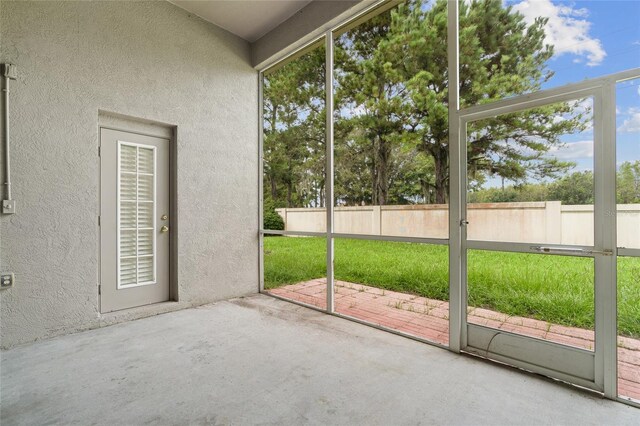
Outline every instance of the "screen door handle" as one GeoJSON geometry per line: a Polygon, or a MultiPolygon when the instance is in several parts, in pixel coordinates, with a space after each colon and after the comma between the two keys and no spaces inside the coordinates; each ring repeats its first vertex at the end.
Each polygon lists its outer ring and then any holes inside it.
{"type": "Polygon", "coordinates": [[[588,255],[595,254],[609,256],[613,255],[613,251],[609,250],[602,250],[604,251],[597,250],[593,250],[577,248],[556,247],[542,246],[531,246],[530,249],[538,252],[547,253],[551,253],[584,254],[588,255]]]}

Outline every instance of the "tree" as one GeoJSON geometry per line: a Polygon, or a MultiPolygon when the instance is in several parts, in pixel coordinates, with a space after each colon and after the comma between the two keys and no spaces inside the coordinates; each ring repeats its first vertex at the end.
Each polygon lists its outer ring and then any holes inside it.
{"type": "MultiPolygon", "coordinates": [[[[335,128],[336,200],[341,204],[446,203],[448,199],[449,165],[447,30],[447,0],[410,0],[349,30],[337,39],[335,53],[335,102],[337,118],[335,128]]],[[[324,206],[324,48],[312,51],[286,64],[265,78],[265,194],[278,206],[324,206]]],[[[541,17],[528,26],[522,16],[500,0],[473,0],[460,3],[460,94],[462,107],[474,105],[538,90],[552,75],[545,65],[553,54],[553,47],[544,44],[544,27],[548,20],[541,17]]],[[[471,123],[467,130],[467,156],[470,186],[475,189],[492,176],[518,186],[537,180],[557,179],[575,164],[554,159],[549,153],[562,146],[561,135],[582,132],[591,110],[579,102],[563,102],[471,123]]]]}
{"type": "Polygon", "coordinates": [[[581,172],[575,172],[555,181],[549,185],[549,200],[558,200],[565,204],[581,205],[594,203],[594,184],[593,173],[590,171],[585,171],[581,172]]]}
{"type": "Polygon", "coordinates": [[[478,191],[471,192],[468,196],[468,202],[473,203],[490,203],[513,202],[531,202],[552,200],[557,201],[555,198],[550,198],[549,193],[549,185],[545,183],[540,183],[536,184],[527,184],[516,186],[511,185],[501,188],[492,188],[482,189],[478,191]]]}
{"type": "Polygon", "coordinates": [[[585,205],[594,203],[594,184],[593,173],[589,171],[571,173],[549,183],[543,182],[535,184],[511,185],[504,188],[492,188],[484,189],[474,192],[469,195],[469,202],[474,203],[522,202],[549,201],[560,201],[566,205],[585,205]]]}
{"type": "MultiPolygon", "coordinates": [[[[385,51],[377,46],[388,37],[391,12],[387,11],[362,24],[353,30],[346,33],[336,42],[336,74],[338,85],[336,105],[347,108],[346,123],[342,126],[343,130],[353,130],[340,132],[344,139],[337,139],[337,145],[341,145],[339,163],[346,165],[338,171],[337,180],[343,182],[346,176],[356,176],[345,162],[349,157],[349,150],[357,152],[369,175],[370,187],[370,203],[378,205],[387,204],[393,164],[393,152],[400,142],[404,124],[403,118],[399,113],[404,89],[401,76],[394,68],[387,66],[388,62],[385,51]]],[[[357,199],[346,191],[336,194],[345,201],[357,199]]],[[[363,198],[358,201],[369,201],[363,198]]]]}
{"type": "Polygon", "coordinates": [[[267,75],[264,80],[264,102],[263,106],[264,140],[264,174],[265,200],[277,207],[311,207],[324,205],[325,167],[325,147],[324,122],[325,118],[324,91],[324,48],[318,48],[286,64],[279,69],[267,75]]]}
{"type": "MultiPolygon", "coordinates": [[[[550,200],[559,201],[566,205],[582,205],[594,203],[594,181],[593,172],[589,171],[571,173],[549,183],[544,182],[535,184],[513,185],[501,188],[490,188],[478,190],[469,194],[468,201],[474,203],[519,202],[544,201],[550,200]]],[[[619,166],[617,174],[617,204],[629,204],[640,203],[640,160],[632,162],[626,161],[619,166]]]]}
{"type": "Polygon", "coordinates": [[[633,162],[625,161],[620,166],[617,175],[617,202],[623,204],[640,203],[640,159],[633,162]]]}
{"type": "MultiPolygon", "coordinates": [[[[397,144],[413,144],[417,150],[428,155],[433,161],[432,183],[437,203],[446,203],[448,195],[449,168],[448,123],[447,12],[446,0],[436,0],[430,9],[423,0],[416,0],[401,5],[392,11],[348,32],[340,46],[348,60],[341,73],[337,75],[342,97],[360,113],[351,118],[360,135],[371,144],[370,164],[373,186],[373,203],[385,204],[390,186],[389,170],[393,167],[393,146],[397,144]]],[[[553,47],[544,44],[544,26],[548,20],[541,17],[528,27],[522,16],[509,6],[503,7],[501,0],[475,0],[460,3],[460,98],[464,107],[537,90],[552,75],[544,64],[553,54],[553,47]]],[[[559,103],[519,113],[506,115],[470,125],[467,157],[472,180],[481,180],[487,175],[496,175],[515,182],[523,182],[532,177],[556,177],[570,168],[572,164],[551,159],[546,155],[552,148],[561,146],[560,135],[583,130],[587,110],[576,112],[576,104],[559,103]]]]}

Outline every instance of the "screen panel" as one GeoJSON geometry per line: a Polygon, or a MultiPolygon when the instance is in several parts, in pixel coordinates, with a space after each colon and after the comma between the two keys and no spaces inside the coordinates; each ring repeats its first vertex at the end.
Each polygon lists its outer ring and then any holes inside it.
{"type": "Polygon", "coordinates": [[[263,229],[305,232],[326,232],[326,183],[325,102],[325,49],[323,44],[290,61],[273,71],[263,76],[263,229]]]}
{"type": "Polygon", "coordinates": [[[449,321],[448,246],[442,245],[340,238],[335,240],[335,266],[334,270],[335,282],[335,308],[336,312],[373,324],[424,339],[442,345],[449,345],[449,321]]]}
{"type": "Polygon", "coordinates": [[[314,237],[302,237],[274,236],[264,235],[264,292],[280,297],[320,308],[326,310],[326,293],[327,289],[326,272],[326,238],[314,237]]]}
{"type": "Polygon", "coordinates": [[[403,3],[341,34],[335,41],[335,195],[334,228],[336,233],[351,234],[448,239],[449,168],[448,125],[447,2],[416,1],[403,3]]]}

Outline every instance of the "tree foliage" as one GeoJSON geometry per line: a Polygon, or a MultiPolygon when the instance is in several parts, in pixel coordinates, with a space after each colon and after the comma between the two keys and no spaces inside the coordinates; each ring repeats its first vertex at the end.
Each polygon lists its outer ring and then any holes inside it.
{"type": "Polygon", "coordinates": [[[325,168],[325,137],[324,133],[325,107],[324,77],[325,57],[324,48],[318,48],[298,59],[287,63],[264,80],[263,92],[264,172],[265,203],[270,203],[276,207],[324,206],[325,168]]]}
{"type": "MultiPolygon", "coordinates": [[[[522,202],[547,201],[560,201],[564,204],[571,205],[594,204],[594,180],[592,171],[583,171],[569,174],[551,182],[534,184],[512,185],[502,188],[481,189],[470,193],[468,197],[471,203],[522,202]]],[[[640,203],[640,160],[632,162],[626,161],[619,166],[617,173],[617,204],[631,204],[640,203]]]]}
{"type": "Polygon", "coordinates": [[[617,175],[617,202],[621,204],[627,204],[640,203],[640,160],[632,162],[627,161],[622,163],[619,168],[617,175]]]}
{"type": "MultiPolygon", "coordinates": [[[[335,196],[338,203],[346,205],[375,204],[444,203],[448,201],[449,171],[449,150],[447,42],[447,0],[410,0],[347,31],[335,41],[335,196]]],[[[323,206],[325,181],[324,106],[324,49],[318,48],[290,62],[265,78],[265,196],[279,206],[323,206]]],[[[463,108],[538,90],[552,75],[545,65],[553,54],[553,47],[544,44],[545,17],[527,25],[522,16],[500,0],[473,0],[460,3],[460,100],[463,108]]],[[[499,177],[519,187],[532,180],[557,179],[575,165],[558,160],[549,154],[563,146],[561,135],[582,132],[591,110],[582,104],[564,102],[472,123],[468,129],[467,160],[471,187],[478,187],[490,177],[499,177]]]]}

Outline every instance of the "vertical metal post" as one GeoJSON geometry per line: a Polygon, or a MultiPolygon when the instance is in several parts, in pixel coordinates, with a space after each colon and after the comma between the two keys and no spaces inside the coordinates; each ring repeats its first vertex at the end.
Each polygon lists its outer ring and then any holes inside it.
{"type": "MultiPolygon", "coordinates": [[[[11,156],[10,151],[10,128],[9,105],[10,98],[9,93],[10,79],[8,75],[4,75],[4,80],[5,84],[2,90],[4,97],[4,135],[3,139],[4,143],[5,165],[5,180],[4,184],[6,189],[6,199],[11,200],[12,198],[10,176],[11,175],[10,168],[11,167],[10,160],[11,156]]],[[[5,68],[7,65],[4,65],[5,68]]]]}
{"type": "Polygon", "coordinates": [[[448,38],[447,42],[449,83],[448,96],[450,178],[449,213],[449,301],[449,349],[458,353],[462,347],[462,329],[465,325],[464,315],[465,311],[464,306],[465,299],[463,289],[463,264],[464,256],[461,245],[462,239],[461,231],[462,209],[461,173],[465,172],[465,166],[462,162],[461,153],[459,111],[459,43],[458,15],[459,9],[457,0],[448,0],[448,38]]]}
{"type": "Polygon", "coordinates": [[[326,298],[327,305],[326,309],[328,313],[333,313],[335,309],[334,300],[334,245],[333,236],[334,228],[333,224],[334,214],[334,178],[333,157],[334,153],[333,110],[333,98],[334,72],[333,67],[334,45],[333,32],[329,30],[325,33],[326,57],[325,75],[326,115],[326,168],[325,172],[326,176],[325,191],[326,215],[326,237],[327,241],[326,264],[327,269],[326,274],[327,279],[326,298]]]}
{"type": "Polygon", "coordinates": [[[263,152],[264,146],[264,112],[263,83],[264,77],[262,72],[258,72],[258,79],[258,139],[258,186],[259,190],[258,199],[258,230],[259,252],[259,292],[264,292],[264,236],[263,229],[264,199],[263,190],[264,156],[263,152]]]}
{"type": "Polygon", "coordinates": [[[617,399],[617,259],[616,252],[617,240],[616,217],[617,213],[616,186],[616,115],[615,80],[609,80],[594,99],[594,142],[595,146],[594,165],[595,178],[594,241],[595,251],[612,251],[612,256],[595,255],[595,373],[596,383],[603,385],[605,397],[617,399]]]}

